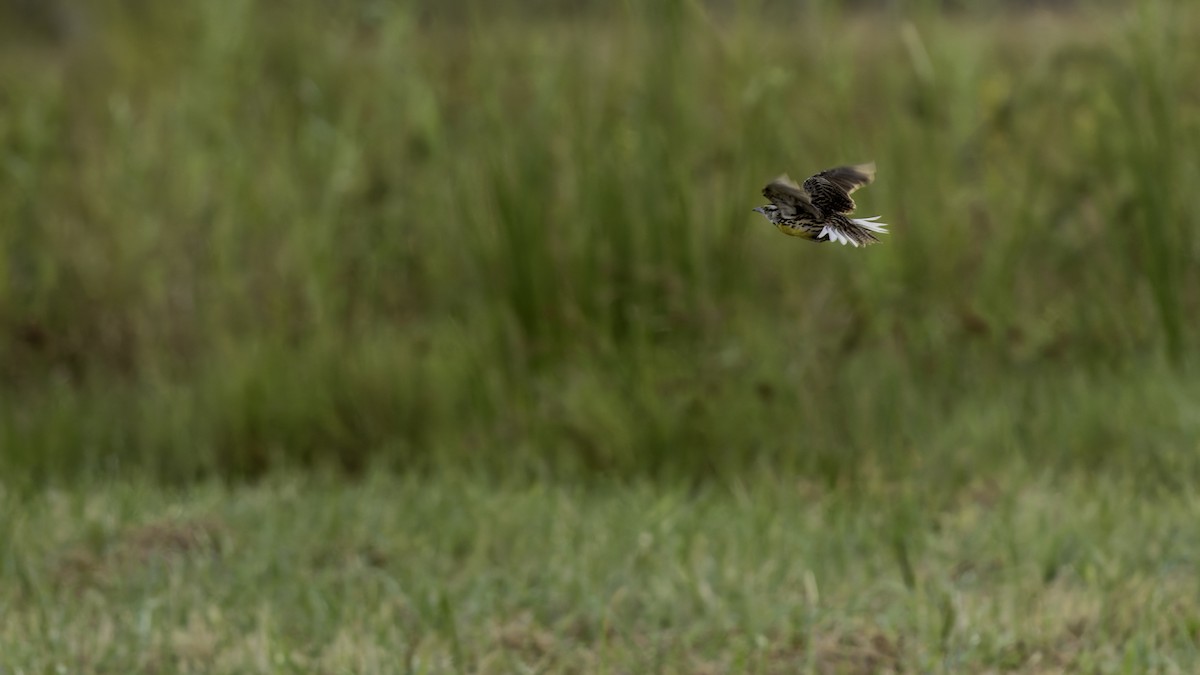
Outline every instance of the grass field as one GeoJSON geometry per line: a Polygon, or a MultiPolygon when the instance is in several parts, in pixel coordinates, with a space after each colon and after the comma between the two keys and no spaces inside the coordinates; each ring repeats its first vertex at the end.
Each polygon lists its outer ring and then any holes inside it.
{"type": "Polygon", "coordinates": [[[544,485],[512,487],[470,480],[377,478],[348,490],[342,481],[290,476],[235,490],[208,484],[181,491],[141,485],[43,493],[30,501],[4,494],[1,531],[0,666],[7,672],[441,672],[782,673],[985,672],[1188,673],[1200,665],[1196,527],[1200,504],[1197,495],[1137,496],[1124,481],[1057,481],[1031,475],[980,480],[953,502],[936,503],[917,484],[897,488],[884,479],[853,493],[764,476],[722,489],[687,490],[646,483],[588,489],[544,485]]]}
{"type": "Polygon", "coordinates": [[[1200,469],[1200,247],[1192,188],[1200,183],[1200,28],[1200,8],[1168,0],[1017,11],[989,1],[942,12],[938,3],[734,2],[577,3],[570,11],[544,3],[269,2],[237,0],[179,3],[0,0],[0,616],[0,672],[232,672],[1192,672],[1200,668],[1195,523],[1200,469]],[[767,179],[865,159],[878,162],[878,182],[855,194],[861,212],[892,224],[884,244],[863,251],[785,239],[752,211],[767,179]]]}

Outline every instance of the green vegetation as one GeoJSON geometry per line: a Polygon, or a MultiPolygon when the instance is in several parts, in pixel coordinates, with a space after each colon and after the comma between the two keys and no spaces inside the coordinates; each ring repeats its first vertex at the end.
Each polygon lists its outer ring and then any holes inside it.
{"type": "Polygon", "coordinates": [[[1189,672],[1198,669],[1193,537],[1200,466],[1200,247],[1192,188],[1200,183],[1200,49],[1200,8],[1166,0],[1034,14],[981,6],[945,14],[923,1],[852,13],[829,1],[788,9],[766,0],[634,2],[545,11],[469,3],[341,2],[0,2],[0,616],[0,669],[157,670],[302,671],[484,670],[738,672],[984,671],[1189,672]],[[861,250],[787,240],[751,211],[767,179],[873,158],[879,181],[855,195],[861,212],[892,224],[884,245],[861,250]]]}
{"type": "Polygon", "coordinates": [[[1186,317],[1200,308],[1195,209],[1186,200],[1200,157],[1199,55],[1181,47],[1200,34],[1199,13],[1148,2],[1138,13],[993,19],[849,15],[812,11],[773,26],[751,10],[714,18],[689,3],[575,21],[484,18],[449,24],[374,2],[299,10],[230,0],[162,10],[119,2],[90,12],[74,43],[7,47],[3,71],[0,335],[6,473],[52,478],[145,470],[163,478],[258,474],[274,465],[334,462],[358,470],[378,460],[401,468],[446,464],[541,475],[722,475],[762,463],[836,480],[871,459],[898,471],[931,457],[968,470],[1018,453],[1073,464],[1145,462],[1141,438],[1160,450],[1194,452],[1195,416],[1176,415],[1171,392],[1199,337],[1186,317]],[[895,224],[887,245],[860,252],[782,240],[750,211],[766,178],[871,158],[880,164],[880,182],[860,194],[862,210],[895,224]]]}
{"type": "Polygon", "coordinates": [[[23,518],[1,521],[0,668],[10,672],[413,673],[789,673],[978,672],[1190,673],[1200,664],[1196,520],[1200,507],[1196,496],[1130,501],[1118,481],[1100,488],[1071,481],[979,482],[956,502],[933,508],[919,486],[851,495],[810,485],[765,479],[722,490],[693,492],[647,483],[599,488],[548,486],[502,487],[444,480],[372,478],[352,490],[337,482],[273,478],[255,487],[193,489],[183,492],[127,487],[43,495],[29,502],[0,496],[0,507],[23,518]]]}

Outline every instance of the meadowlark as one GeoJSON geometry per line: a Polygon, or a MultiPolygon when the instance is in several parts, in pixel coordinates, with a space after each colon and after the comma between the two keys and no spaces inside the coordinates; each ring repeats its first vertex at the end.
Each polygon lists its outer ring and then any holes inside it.
{"type": "Polygon", "coordinates": [[[886,224],[876,222],[881,216],[853,220],[847,216],[856,208],[850,194],[873,181],[875,174],[874,162],[829,169],[811,176],[800,187],[784,173],[766,186],[761,193],[772,203],[752,210],[760,213],[785,234],[816,242],[838,241],[844,245],[864,246],[879,242],[876,233],[887,233],[886,224]]]}

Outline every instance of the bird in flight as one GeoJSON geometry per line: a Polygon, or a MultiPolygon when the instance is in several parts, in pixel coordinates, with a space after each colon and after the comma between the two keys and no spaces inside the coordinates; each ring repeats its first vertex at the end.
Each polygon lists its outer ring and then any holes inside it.
{"type": "Polygon", "coordinates": [[[876,222],[881,216],[859,219],[848,218],[856,207],[850,194],[873,181],[875,174],[874,162],[829,169],[811,176],[800,187],[785,174],[780,176],[764,187],[762,193],[772,203],[752,210],[760,213],[785,234],[817,242],[835,241],[856,246],[864,246],[879,242],[876,233],[887,233],[886,224],[876,222]]]}

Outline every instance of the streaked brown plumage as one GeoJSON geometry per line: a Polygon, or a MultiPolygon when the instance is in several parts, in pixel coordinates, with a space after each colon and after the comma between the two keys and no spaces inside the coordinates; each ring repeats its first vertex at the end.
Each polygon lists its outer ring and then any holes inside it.
{"type": "Polygon", "coordinates": [[[873,181],[875,174],[874,162],[833,168],[813,175],[804,181],[803,186],[798,185],[785,174],[780,176],[764,187],[762,193],[772,204],[754,208],[785,234],[817,242],[838,241],[856,246],[878,243],[877,233],[887,233],[886,224],[874,222],[880,217],[854,219],[847,217],[857,206],[849,194],[873,181]]]}

